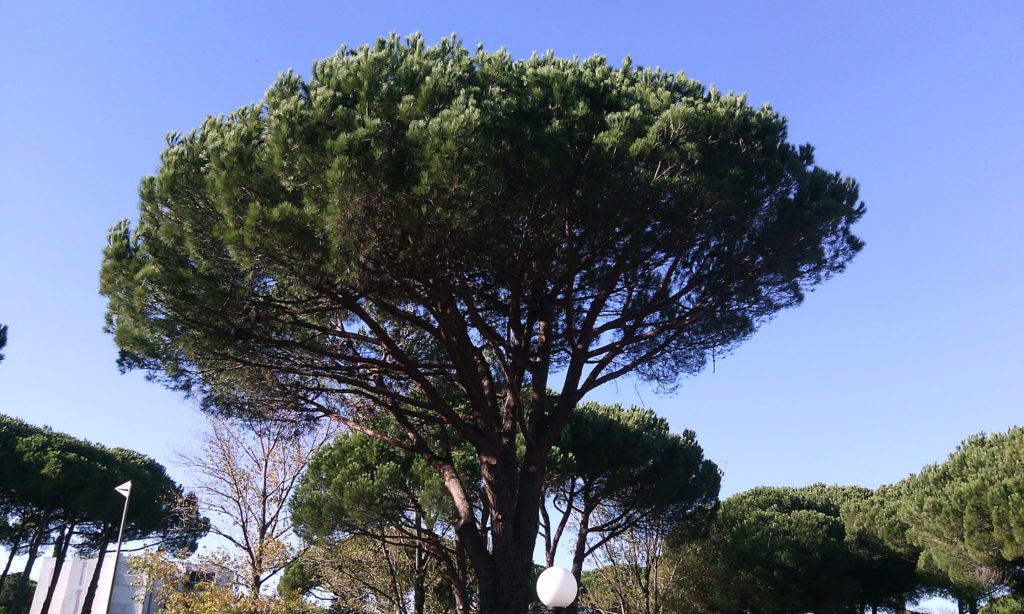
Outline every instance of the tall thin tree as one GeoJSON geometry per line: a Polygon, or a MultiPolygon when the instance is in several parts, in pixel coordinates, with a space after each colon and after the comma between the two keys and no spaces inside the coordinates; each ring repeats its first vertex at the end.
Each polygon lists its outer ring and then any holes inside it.
{"type": "Polygon", "coordinates": [[[288,502],[312,454],[338,430],[330,423],[297,425],[280,422],[233,421],[210,416],[207,429],[199,436],[200,448],[193,452],[179,452],[179,463],[191,474],[201,510],[212,518],[210,532],[229,543],[246,593],[253,598],[259,598],[267,581],[295,559],[297,552],[288,510],[288,502]]]}

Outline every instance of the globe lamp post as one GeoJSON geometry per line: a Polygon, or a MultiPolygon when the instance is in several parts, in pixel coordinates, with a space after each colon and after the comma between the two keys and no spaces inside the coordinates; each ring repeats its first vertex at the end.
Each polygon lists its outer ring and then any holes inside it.
{"type": "Polygon", "coordinates": [[[564,568],[555,566],[547,569],[538,576],[536,588],[539,599],[553,614],[558,614],[575,601],[577,594],[577,581],[571,572],[564,568]]]}

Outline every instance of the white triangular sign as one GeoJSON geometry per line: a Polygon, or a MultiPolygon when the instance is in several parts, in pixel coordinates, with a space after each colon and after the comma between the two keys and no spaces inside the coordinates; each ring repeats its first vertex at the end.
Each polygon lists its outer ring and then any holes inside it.
{"type": "Polygon", "coordinates": [[[130,492],[132,484],[131,481],[128,481],[116,487],[115,490],[127,498],[130,492]]]}

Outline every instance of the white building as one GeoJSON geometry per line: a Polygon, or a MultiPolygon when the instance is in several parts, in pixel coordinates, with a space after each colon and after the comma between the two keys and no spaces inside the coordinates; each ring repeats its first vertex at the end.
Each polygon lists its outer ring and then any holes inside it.
{"type": "MultiPolygon", "coordinates": [[[[84,559],[69,557],[65,561],[56,585],[48,614],[79,614],[98,559],[84,559]]],[[[134,597],[141,589],[132,585],[133,579],[127,568],[127,561],[123,556],[117,569],[109,614],[151,614],[157,610],[152,594],[148,593],[138,602],[134,597]]],[[[114,553],[108,553],[104,560],[90,614],[106,614],[114,557],[114,553]]],[[[42,562],[41,572],[28,614],[40,614],[53,573],[55,565],[55,558],[44,558],[42,562]]]]}

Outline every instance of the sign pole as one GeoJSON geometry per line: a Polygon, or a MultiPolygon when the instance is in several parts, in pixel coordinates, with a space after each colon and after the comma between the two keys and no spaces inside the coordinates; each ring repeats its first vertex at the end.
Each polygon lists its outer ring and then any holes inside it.
{"type": "Polygon", "coordinates": [[[108,594],[107,602],[105,610],[106,614],[110,614],[114,586],[116,581],[116,577],[123,536],[125,527],[128,507],[130,499],[131,485],[131,480],[123,484],[116,487],[115,490],[125,497],[125,501],[122,516],[111,577],[108,594]]]}

